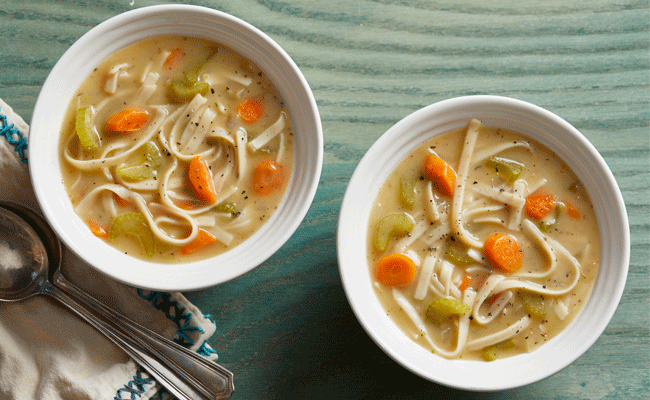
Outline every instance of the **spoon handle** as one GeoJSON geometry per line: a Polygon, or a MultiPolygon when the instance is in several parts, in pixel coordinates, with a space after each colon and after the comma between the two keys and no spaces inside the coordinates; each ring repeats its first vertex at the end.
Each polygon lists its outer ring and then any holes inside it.
{"type": "Polygon", "coordinates": [[[224,368],[146,328],[109,308],[89,295],[67,280],[57,271],[53,280],[54,285],[49,285],[46,292],[66,305],[110,339],[143,367],[162,385],[181,400],[210,399],[223,399],[229,397],[234,389],[232,373],[224,368]]]}

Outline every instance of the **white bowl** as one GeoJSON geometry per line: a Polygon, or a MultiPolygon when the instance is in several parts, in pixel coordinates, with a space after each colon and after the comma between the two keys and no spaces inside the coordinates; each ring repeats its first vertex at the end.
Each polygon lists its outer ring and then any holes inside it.
{"type": "Polygon", "coordinates": [[[403,366],[421,377],[446,386],[473,391],[491,391],[520,387],[543,379],[563,369],[584,353],[597,339],[606,327],[615,311],[623,291],[627,275],[630,245],[628,220],[622,196],[611,172],[598,152],[580,132],[555,114],[534,105],[514,99],[494,96],[468,96],[443,101],[424,108],[406,117],[383,134],[369,150],[358,165],[350,181],[341,206],[337,236],[337,245],[339,268],[346,295],[356,316],[366,331],[382,350],[403,366]],[[556,337],[533,352],[490,362],[445,359],[435,355],[409,339],[388,317],[374,294],[366,256],[368,223],[371,207],[381,186],[400,161],[425,140],[448,131],[464,127],[471,118],[477,118],[485,125],[494,125],[524,133],[547,146],[566,162],[584,184],[591,198],[599,225],[600,243],[600,269],[591,295],[583,309],[570,325],[556,337]]]}
{"type": "Polygon", "coordinates": [[[302,73],[282,48],[265,34],[249,24],[228,14],[204,7],[177,5],[165,5],[141,8],[113,17],[90,30],[69,48],[54,67],[45,82],[37,100],[33,114],[29,143],[30,171],[38,202],[46,218],[63,242],[78,255],[98,270],[120,281],[137,287],[158,290],[192,290],[212,286],[240,276],[262,263],[282,246],[299,226],[313,200],[321,172],[323,152],[322,125],[313,95],[302,73]],[[206,39],[226,45],[251,60],[269,76],[283,97],[293,123],[295,150],[295,162],[293,174],[283,202],[268,222],[248,240],[228,252],[213,258],[185,265],[157,264],[136,259],[122,254],[88,233],[88,229],[74,211],[62,183],[58,147],[63,117],[75,91],[96,65],[116,51],[135,42],[157,35],[180,35],[206,39]]]}

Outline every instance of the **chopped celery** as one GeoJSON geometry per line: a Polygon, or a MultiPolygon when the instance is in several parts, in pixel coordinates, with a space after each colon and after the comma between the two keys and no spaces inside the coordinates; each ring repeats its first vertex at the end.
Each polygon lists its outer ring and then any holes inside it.
{"type": "Polygon", "coordinates": [[[461,300],[445,298],[439,298],[434,300],[428,305],[425,313],[427,318],[428,318],[434,322],[439,323],[443,322],[455,315],[463,315],[469,313],[472,309],[472,307],[461,300]]]}
{"type": "Polygon", "coordinates": [[[547,233],[551,231],[554,225],[554,222],[556,221],[550,222],[541,221],[537,224],[541,232],[547,233]]]}
{"type": "Polygon", "coordinates": [[[183,76],[182,80],[175,81],[177,82],[188,87],[191,87],[198,83],[198,68],[195,70],[186,72],[183,76]]]}
{"type": "Polygon", "coordinates": [[[146,142],[142,147],[142,151],[141,158],[138,164],[118,168],[117,173],[123,178],[136,181],[140,181],[153,178],[156,174],[162,163],[162,156],[157,146],[150,142],[146,142]]]}
{"type": "Polygon", "coordinates": [[[149,257],[153,256],[155,248],[154,236],[149,226],[145,217],[139,213],[127,213],[116,216],[109,228],[108,237],[110,240],[114,240],[120,236],[127,235],[138,240],[149,257]]]}
{"type": "Polygon", "coordinates": [[[193,98],[198,94],[205,96],[208,92],[211,86],[206,82],[196,82],[193,84],[188,84],[184,81],[172,81],[169,87],[169,91],[168,92],[171,99],[177,102],[183,103],[189,101],[193,98]]]}
{"type": "Polygon", "coordinates": [[[405,213],[393,213],[385,216],[380,220],[377,226],[375,240],[375,248],[380,251],[385,251],[392,236],[406,233],[411,231],[415,225],[412,217],[405,213]]]}
{"type": "Polygon", "coordinates": [[[446,255],[448,260],[455,265],[461,267],[468,266],[477,262],[470,256],[468,252],[469,248],[463,244],[453,238],[453,236],[449,236],[446,241],[446,255]]]}
{"type": "Polygon", "coordinates": [[[198,94],[206,96],[211,86],[206,82],[198,82],[199,76],[199,72],[204,65],[217,53],[217,49],[210,49],[210,50],[206,56],[190,69],[185,72],[182,80],[176,80],[171,83],[169,87],[169,95],[173,101],[182,103],[190,101],[193,98],[198,94]]]}
{"type": "Polygon", "coordinates": [[[235,204],[230,202],[225,202],[227,203],[223,203],[216,207],[216,211],[221,212],[229,213],[233,215],[237,213],[235,206],[235,204]]]}
{"type": "Polygon", "coordinates": [[[208,61],[218,52],[218,48],[210,48],[204,58],[197,63],[190,69],[185,72],[183,82],[190,86],[196,84],[198,80],[199,76],[199,72],[208,61]]]}
{"type": "Polygon", "coordinates": [[[100,146],[100,138],[93,125],[93,112],[91,107],[81,107],[76,111],[75,125],[76,133],[83,148],[89,151],[97,151],[100,146]]]}
{"type": "Polygon", "coordinates": [[[415,201],[415,180],[411,179],[402,178],[400,181],[400,199],[403,205],[408,209],[412,209],[414,205],[415,201]]]}
{"type": "Polygon", "coordinates": [[[528,292],[519,292],[518,297],[526,313],[535,318],[542,319],[546,316],[546,309],[544,301],[542,295],[528,292]]]}
{"type": "Polygon", "coordinates": [[[516,161],[504,158],[492,156],[485,162],[485,166],[497,172],[498,175],[507,183],[511,185],[518,179],[522,171],[523,171],[524,165],[516,161]]]}
{"type": "Polygon", "coordinates": [[[493,361],[497,359],[498,351],[500,349],[510,348],[515,346],[514,338],[511,338],[506,340],[490,346],[488,346],[482,349],[482,356],[485,361],[493,361]]]}
{"type": "Polygon", "coordinates": [[[497,346],[495,345],[491,345],[493,346],[489,346],[482,349],[482,358],[486,361],[493,361],[497,359],[497,346]]]}
{"type": "Polygon", "coordinates": [[[554,217],[552,218],[546,217],[538,223],[538,226],[541,231],[547,233],[551,231],[562,212],[566,207],[564,203],[560,202],[556,202],[554,217]]]}

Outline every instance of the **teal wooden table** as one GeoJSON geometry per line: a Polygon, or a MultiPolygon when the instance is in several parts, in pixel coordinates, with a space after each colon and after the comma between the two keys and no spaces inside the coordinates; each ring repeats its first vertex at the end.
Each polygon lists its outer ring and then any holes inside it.
{"type": "MultiPolygon", "coordinates": [[[[235,399],[429,399],[434,398],[647,399],[650,388],[650,188],[650,6],[647,0],[508,1],[406,0],[205,0],[184,1],[225,11],[260,28],[281,45],[302,70],[314,92],[323,122],[325,154],[321,181],[313,203],[301,227],[277,254],[253,271],[229,283],[185,295],[216,320],[217,330],[210,343],[218,350],[221,363],[235,373],[235,399]],[[401,118],[422,107],[447,98],[474,94],[492,94],[512,97],[537,104],[561,116],[583,133],[598,149],[614,173],[625,199],[631,230],[631,258],[627,285],[618,309],[604,334],[588,352],[557,375],[526,387],[499,393],[467,393],[442,387],[415,376],[390,359],[368,337],[355,318],[344,295],[338,272],[335,246],[338,211],[346,185],[359,160],[378,137],[401,118]]],[[[57,0],[39,1],[0,0],[0,96],[28,121],[41,86],[51,68],[68,47],[91,27],[123,11],[164,2],[135,0],[57,0]]]]}

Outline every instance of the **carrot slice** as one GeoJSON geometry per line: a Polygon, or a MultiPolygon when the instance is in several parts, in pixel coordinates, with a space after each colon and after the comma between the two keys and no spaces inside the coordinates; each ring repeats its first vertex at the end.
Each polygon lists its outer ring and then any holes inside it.
{"type": "Polygon", "coordinates": [[[102,238],[107,237],[107,231],[105,227],[101,225],[98,221],[92,218],[88,218],[86,222],[90,229],[93,234],[97,237],[102,238]]]}
{"type": "Polygon", "coordinates": [[[496,293],[489,296],[485,299],[483,303],[488,306],[490,306],[500,297],[501,293],[496,293]]]}
{"type": "Polygon", "coordinates": [[[180,61],[184,54],[182,50],[178,48],[174,48],[166,58],[163,64],[163,67],[170,70],[174,68],[180,61]]]}
{"type": "Polygon", "coordinates": [[[414,261],[409,257],[403,254],[397,253],[384,255],[377,263],[375,271],[378,282],[385,286],[402,286],[407,285],[414,279],[416,272],[416,267],[414,261]]]}
{"type": "Polygon", "coordinates": [[[574,219],[580,219],[581,215],[580,211],[579,210],[575,205],[575,204],[567,200],[563,200],[566,207],[566,211],[568,216],[574,219]]]}
{"type": "Polygon", "coordinates": [[[527,215],[532,218],[538,220],[542,218],[550,212],[554,208],[556,196],[548,190],[538,189],[526,198],[525,207],[527,215]]]}
{"type": "Polygon", "coordinates": [[[199,201],[191,200],[176,200],[173,202],[175,206],[184,210],[190,210],[195,209],[203,205],[203,203],[199,201]]]}
{"type": "Polygon", "coordinates": [[[129,205],[131,203],[117,194],[113,192],[113,198],[115,202],[115,203],[121,207],[125,207],[129,205]]]}
{"type": "Polygon", "coordinates": [[[130,133],[135,132],[143,128],[149,120],[149,114],[145,111],[133,109],[125,109],[114,114],[106,121],[105,128],[106,132],[111,133],[130,133]]]}
{"type": "Polygon", "coordinates": [[[210,204],[216,203],[216,190],[211,172],[207,164],[201,156],[194,156],[189,163],[189,179],[196,193],[200,199],[210,204]]]}
{"type": "Polygon", "coordinates": [[[472,288],[478,291],[485,283],[490,275],[485,275],[487,276],[482,276],[480,279],[476,280],[475,281],[472,285],[472,288]]]}
{"type": "Polygon", "coordinates": [[[272,193],[281,188],[285,180],[284,170],[281,164],[271,160],[266,160],[259,163],[255,168],[253,172],[253,180],[252,187],[255,192],[262,195],[267,195],[272,193]]]}
{"type": "Polygon", "coordinates": [[[448,197],[452,197],[454,192],[456,179],[456,174],[452,167],[446,162],[435,154],[428,154],[424,162],[424,173],[432,182],[437,189],[444,195],[448,197]]]}
{"type": "Polygon", "coordinates": [[[458,287],[459,291],[463,292],[465,290],[470,286],[472,280],[471,276],[467,275],[464,275],[460,284],[458,287]]]}
{"type": "Polygon", "coordinates": [[[247,98],[242,101],[238,106],[237,111],[240,118],[247,122],[254,122],[260,119],[264,112],[264,108],[263,104],[259,99],[255,98],[247,98]]]}
{"type": "Polygon", "coordinates": [[[521,268],[522,260],[522,252],[515,238],[509,234],[498,233],[487,238],[484,243],[483,249],[485,257],[489,264],[495,268],[507,272],[514,272],[521,268]]]}
{"type": "Polygon", "coordinates": [[[181,254],[184,255],[190,254],[202,249],[211,244],[217,241],[216,237],[209,232],[203,229],[199,229],[198,233],[195,239],[181,248],[181,254]]]}

